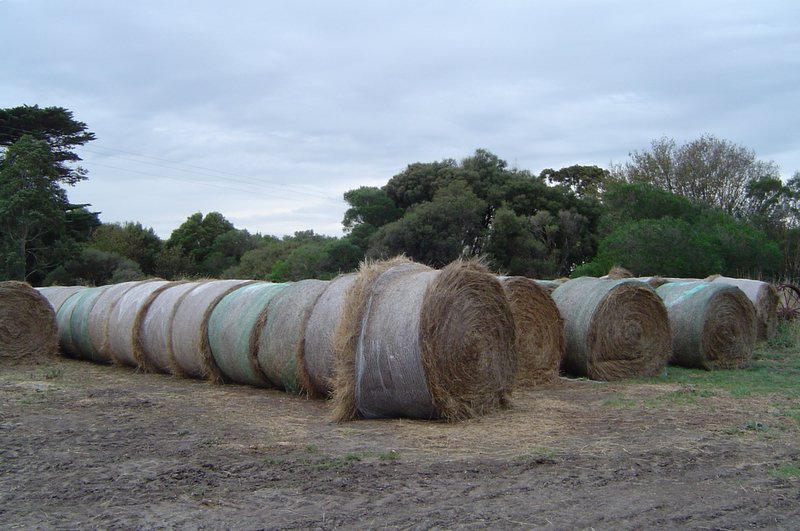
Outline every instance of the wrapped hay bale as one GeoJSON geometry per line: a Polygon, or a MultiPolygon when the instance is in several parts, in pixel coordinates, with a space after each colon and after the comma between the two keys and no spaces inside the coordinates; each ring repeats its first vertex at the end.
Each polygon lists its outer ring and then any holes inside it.
{"type": "Polygon", "coordinates": [[[259,366],[258,361],[259,339],[267,317],[269,307],[274,297],[287,288],[287,284],[277,284],[265,282],[259,282],[241,287],[227,294],[215,306],[208,319],[208,339],[211,352],[217,367],[227,381],[263,387],[271,387],[270,382],[259,366]]]}
{"type": "Polygon", "coordinates": [[[357,274],[347,274],[339,276],[328,283],[325,289],[316,301],[309,315],[304,335],[304,346],[301,359],[303,386],[312,397],[329,397],[333,391],[333,380],[335,372],[336,355],[334,349],[334,340],[335,332],[341,316],[344,310],[347,291],[356,279],[357,274]]]}
{"type": "Polygon", "coordinates": [[[671,282],[671,280],[658,276],[652,276],[650,277],[638,277],[637,280],[641,281],[646,283],[655,289],[656,289],[665,284],[671,282]]]}
{"type": "Polygon", "coordinates": [[[588,377],[595,380],[612,380],[631,377],[654,376],[661,372],[671,356],[671,339],[668,316],[664,303],[654,290],[647,284],[631,279],[616,280],[582,277],[565,283],[553,292],[553,298],[565,322],[566,350],[561,367],[571,374],[588,377]]]}
{"type": "Polygon", "coordinates": [[[18,359],[34,360],[56,356],[58,351],[58,328],[53,308],[44,296],[25,282],[11,281],[2,281],[0,285],[0,359],[18,359]]]}
{"type": "Polygon", "coordinates": [[[222,376],[214,361],[208,342],[208,320],[217,303],[230,292],[254,282],[247,280],[214,280],[202,283],[184,294],[177,304],[172,316],[171,337],[174,368],[179,375],[197,378],[206,378],[213,382],[222,381],[222,376]]]}
{"type": "Polygon", "coordinates": [[[330,282],[308,279],[289,284],[273,298],[267,309],[267,314],[259,337],[257,354],[259,366],[268,379],[276,386],[290,393],[299,394],[308,390],[308,376],[304,366],[305,330],[311,312],[317,300],[330,282]]]}
{"type": "Polygon", "coordinates": [[[778,317],[777,315],[779,299],[777,291],[771,284],[757,280],[732,278],[714,275],[708,279],[714,283],[721,283],[736,286],[745,294],[755,307],[758,339],[765,340],[773,338],[777,330],[778,317]]]}
{"type": "Polygon", "coordinates": [[[112,360],[100,353],[99,347],[92,340],[92,332],[89,321],[89,315],[97,301],[110,286],[101,286],[78,291],[63,302],[58,311],[57,318],[59,328],[60,344],[63,353],[68,356],[100,363],[107,363],[112,360]]]}
{"type": "Polygon", "coordinates": [[[140,346],[142,355],[146,361],[147,366],[158,372],[178,374],[173,357],[172,336],[172,324],[177,304],[185,294],[200,285],[203,281],[177,282],[171,284],[151,295],[150,301],[145,302],[140,325],[136,329],[135,343],[140,346]]]}
{"type": "Polygon", "coordinates": [[[141,322],[142,313],[153,295],[168,287],[171,283],[164,280],[152,280],[138,283],[119,297],[108,318],[107,324],[108,334],[108,349],[116,363],[149,371],[154,370],[147,361],[137,340],[138,338],[137,330],[141,322]]]}
{"type": "Polygon", "coordinates": [[[513,316],[515,325],[515,349],[518,361],[514,384],[518,387],[535,385],[554,381],[558,376],[560,364],[565,349],[564,324],[557,307],[548,290],[540,286],[533,280],[523,277],[499,277],[513,316]]]}
{"type": "Polygon", "coordinates": [[[754,306],[740,289],[729,284],[696,281],[667,283],[658,288],[657,292],[664,301],[668,311],[672,335],[673,355],[669,363],[685,367],[709,369],[734,369],[746,366],[751,359],[756,339],[756,318],[754,306]]]}
{"type": "Polygon", "coordinates": [[[345,312],[337,328],[335,341],[337,360],[334,397],[336,418],[341,421],[360,417],[373,418],[387,417],[438,418],[453,421],[487,413],[507,404],[516,368],[516,355],[514,351],[514,322],[500,282],[484,267],[473,262],[457,261],[439,272],[418,264],[395,260],[388,263],[364,264],[348,292],[345,312]]]}
{"type": "Polygon", "coordinates": [[[625,268],[617,265],[614,265],[605,276],[599,278],[615,280],[630,278],[634,277],[633,273],[625,268]]]}
{"type": "Polygon", "coordinates": [[[91,342],[85,347],[91,350],[94,361],[115,361],[109,345],[109,319],[119,300],[130,290],[139,285],[142,281],[131,281],[103,286],[102,291],[90,307],[77,314],[83,314],[89,332],[88,337],[91,342]]]}
{"type": "Polygon", "coordinates": [[[56,315],[62,304],[70,297],[79,291],[86,289],[84,286],[51,286],[49,287],[44,287],[34,288],[38,291],[45,297],[53,308],[56,315]]]}

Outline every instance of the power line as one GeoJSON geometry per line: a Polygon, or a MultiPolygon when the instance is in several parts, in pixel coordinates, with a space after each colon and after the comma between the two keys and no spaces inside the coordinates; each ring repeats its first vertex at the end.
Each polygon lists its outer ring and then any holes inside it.
{"type": "MultiPolygon", "coordinates": [[[[235,184],[244,184],[248,186],[279,188],[291,193],[335,201],[339,200],[314,188],[305,186],[293,186],[282,183],[279,184],[231,172],[222,171],[200,166],[192,165],[112,147],[102,146],[95,146],[103,150],[131,155],[140,159],[149,159],[156,162],[127,157],[116,156],[116,158],[140,164],[176,171],[220,179],[235,184]]],[[[183,179],[161,175],[156,175],[159,177],[179,181],[196,183],[248,193],[252,191],[206,182],[208,181],[183,179]]],[[[148,173],[127,168],[123,168],[85,160],[84,164],[151,176],[154,176],[148,173]]],[[[0,128],[23,133],[34,133],[35,131],[14,127],[6,124],[0,124],[0,128]]],[[[91,153],[108,156],[108,154],[83,145],[81,148],[91,153]]],[[[296,198],[272,195],[276,197],[291,200],[296,198]]]]}

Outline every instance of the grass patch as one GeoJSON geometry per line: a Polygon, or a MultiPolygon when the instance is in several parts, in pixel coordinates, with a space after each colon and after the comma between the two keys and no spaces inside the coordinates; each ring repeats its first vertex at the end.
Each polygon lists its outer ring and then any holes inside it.
{"type": "Polygon", "coordinates": [[[552,459],[556,454],[555,450],[548,447],[538,446],[529,448],[524,452],[515,457],[519,460],[523,460],[552,459]]]}
{"type": "Polygon", "coordinates": [[[650,383],[664,382],[690,385],[700,393],[713,393],[714,388],[726,391],[733,398],[757,395],[766,395],[775,394],[790,398],[800,398],[800,323],[780,322],[776,337],[768,342],[759,343],[756,347],[752,362],[749,367],[736,370],[719,370],[709,371],[669,366],[666,376],[649,380],[650,383]]]}
{"type": "Polygon", "coordinates": [[[390,451],[379,453],[378,455],[378,459],[384,461],[394,461],[400,459],[400,453],[394,450],[388,450],[390,451]]]}
{"type": "Polygon", "coordinates": [[[60,378],[62,375],[62,370],[57,367],[46,367],[41,370],[41,377],[46,380],[52,380],[60,378]]]}
{"type": "Polygon", "coordinates": [[[793,478],[800,477],[800,466],[796,465],[782,465],[784,466],[777,467],[771,471],[771,475],[776,478],[781,479],[788,479],[793,478]]]}

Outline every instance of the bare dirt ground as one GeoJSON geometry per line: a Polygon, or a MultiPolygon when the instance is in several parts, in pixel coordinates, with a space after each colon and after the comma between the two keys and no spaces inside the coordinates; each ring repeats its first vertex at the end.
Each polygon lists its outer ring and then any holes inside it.
{"type": "Polygon", "coordinates": [[[327,403],[241,386],[216,387],[200,382],[63,359],[37,364],[0,364],[0,528],[157,528],[248,529],[417,528],[696,529],[800,528],[800,444],[797,419],[781,415],[786,398],[763,396],[732,397],[722,390],[701,393],[687,385],[567,381],[517,394],[514,409],[459,424],[403,420],[360,421],[346,424],[331,423],[327,403]]]}

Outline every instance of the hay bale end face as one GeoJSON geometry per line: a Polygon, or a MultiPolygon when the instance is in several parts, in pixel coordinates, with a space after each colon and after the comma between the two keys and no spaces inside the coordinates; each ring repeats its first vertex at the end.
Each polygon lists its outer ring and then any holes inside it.
{"type": "Polygon", "coordinates": [[[668,310],[672,333],[673,353],[670,363],[684,367],[710,369],[736,369],[748,365],[751,359],[756,339],[756,316],[754,306],[743,292],[733,285],[696,281],[692,282],[675,282],[662,285],[657,291],[664,301],[668,310]]]}
{"type": "Polygon", "coordinates": [[[613,380],[632,377],[646,377],[658,375],[671,357],[671,339],[668,316],[665,305],[654,289],[642,282],[632,279],[611,280],[582,277],[565,283],[553,292],[553,297],[564,320],[567,345],[562,367],[565,371],[577,376],[585,376],[595,380],[613,380]]]}
{"type": "Polygon", "coordinates": [[[172,318],[171,337],[174,368],[177,374],[197,378],[206,378],[213,382],[222,382],[222,375],[215,362],[208,343],[208,320],[217,303],[232,291],[255,282],[246,280],[212,280],[201,284],[184,294],[177,303],[172,318]]]}
{"type": "Polygon", "coordinates": [[[274,297],[268,307],[266,317],[259,338],[257,353],[259,367],[269,380],[276,386],[288,392],[296,394],[308,392],[309,378],[304,365],[305,331],[310,314],[318,299],[328,286],[329,282],[309,279],[292,283],[274,297]]]}
{"type": "Polygon", "coordinates": [[[36,361],[57,356],[59,336],[55,313],[52,306],[44,296],[25,282],[3,281],[0,285],[0,359],[36,361]]]}
{"type": "Polygon", "coordinates": [[[270,382],[259,367],[258,360],[259,337],[262,332],[270,304],[275,297],[286,288],[288,284],[276,284],[264,282],[257,282],[232,291],[222,298],[215,306],[208,319],[208,342],[214,361],[225,379],[232,382],[270,388],[270,382]]]}
{"type": "Polygon", "coordinates": [[[536,281],[523,277],[499,277],[513,316],[515,325],[515,349],[518,358],[517,369],[514,381],[515,387],[529,387],[554,381],[558,377],[561,360],[565,351],[564,323],[549,290],[539,285],[536,281]]]}
{"type": "Polygon", "coordinates": [[[513,318],[500,283],[486,268],[476,263],[458,261],[439,271],[406,261],[386,267],[381,263],[366,265],[358,274],[365,281],[352,286],[347,300],[360,305],[354,329],[337,329],[337,357],[345,356],[351,359],[337,365],[335,400],[337,419],[389,417],[438,418],[453,421],[487,413],[507,405],[516,367],[513,318]],[[354,347],[352,351],[339,350],[340,346],[349,344],[354,347]],[[340,368],[352,367],[352,373],[340,373],[340,368]],[[341,404],[342,397],[352,400],[352,404],[341,404]]]}
{"type": "Polygon", "coordinates": [[[304,346],[302,354],[302,365],[305,370],[300,372],[304,380],[303,385],[311,397],[329,397],[333,391],[336,360],[334,345],[335,332],[339,323],[340,318],[344,311],[347,291],[357,278],[357,274],[346,274],[337,277],[328,283],[326,288],[316,301],[310,313],[304,334],[304,346]]]}
{"type": "Polygon", "coordinates": [[[732,285],[737,287],[745,294],[755,307],[757,327],[757,337],[761,340],[767,340],[773,338],[777,330],[778,318],[777,314],[779,299],[777,291],[771,284],[757,280],[732,278],[715,275],[709,278],[711,282],[732,285]]]}

